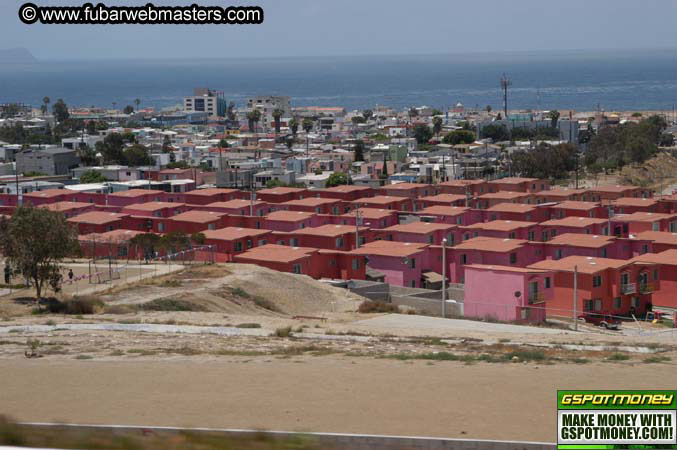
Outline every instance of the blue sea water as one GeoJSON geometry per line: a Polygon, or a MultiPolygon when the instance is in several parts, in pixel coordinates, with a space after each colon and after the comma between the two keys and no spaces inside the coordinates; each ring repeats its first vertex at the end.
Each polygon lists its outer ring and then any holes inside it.
{"type": "Polygon", "coordinates": [[[512,81],[508,102],[511,108],[527,108],[593,110],[600,106],[606,110],[626,110],[671,109],[677,101],[677,49],[641,51],[586,51],[408,56],[383,56],[184,60],[145,60],[45,61],[28,65],[3,65],[0,69],[0,103],[15,101],[39,105],[43,97],[62,98],[71,106],[111,106],[114,101],[120,108],[140,97],[143,106],[165,107],[179,104],[183,96],[191,94],[194,87],[204,86],[223,91],[227,99],[241,105],[248,96],[262,94],[290,95],[294,105],[340,105],[350,109],[362,109],[382,105],[398,108],[425,105],[441,108],[460,102],[470,107],[491,105],[498,110],[503,103],[498,81],[504,72],[512,81]]]}

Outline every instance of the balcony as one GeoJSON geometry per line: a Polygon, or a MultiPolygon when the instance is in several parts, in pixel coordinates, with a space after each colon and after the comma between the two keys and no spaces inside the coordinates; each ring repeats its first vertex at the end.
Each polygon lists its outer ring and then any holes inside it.
{"type": "Polygon", "coordinates": [[[639,286],[639,290],[641,294],[648,294],[653,292],[654,291],[654,287],[653,283],[640,283],[639,286]]]}
{"type": "Polygon", "coordinates": [[[626,284],[622,284],[621,287],[621,293],[625,295],[629,294],[633,294],[637,292],[637,287],[636,283],[630,283],[626,284]]]}

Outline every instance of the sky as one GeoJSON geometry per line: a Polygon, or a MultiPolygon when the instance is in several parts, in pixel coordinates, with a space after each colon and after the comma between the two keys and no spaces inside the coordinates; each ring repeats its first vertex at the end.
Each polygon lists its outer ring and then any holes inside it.
{"type": "MultiPolygon", "coordinates": [[[[198,4],[214,6],[259,5],[265,10],[265,22],[260,25],[127,25],[107,26],[22,24],[17,13],[22,0],[0,0],[0,48],[25,47],[40,60],[135,58],[189,58],[278,57],[357,55],[516,52],[559,50],[677,48],[677,0],[358,0],[242,0],[231,3],[223,0],[196,0],[198,4]]],[[[80,6],[76,0],[31,0],[39,6],[80,6]]],[[[107,6],[143,6],[147,1],[103,0],[107,6]]],[[[192,0],[153,0],[156,6],[189,6],[192,0]]]]}

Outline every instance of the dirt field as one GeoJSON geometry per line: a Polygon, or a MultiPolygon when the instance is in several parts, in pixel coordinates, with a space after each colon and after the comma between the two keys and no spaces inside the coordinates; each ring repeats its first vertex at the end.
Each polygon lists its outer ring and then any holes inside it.
{"type": "Polygon", "coordinates": [[[406,435],[555,441],[555,391],[564,388],[674,388],[674,366],[623,366],[606,364],[550,366],[516,364],[500,365],[480,364],[469,366],[456,362],[424,363],[361,359],[300,357],[289,360],[270,358],[251,360],[240,358],[224,361],[191,360],[122,362],[19,360],[0,364],[0,377],[3,381],[1,409],[24,421],[62,421],[78,423],[216,427],[406,435]]]}
{"type": "Polygon", "coordinates": [[[584,325],[578,333],[557,327],[532,327],[408,315],[360,314],[355,312],[362,298],[307,278],[245,265],[196,266],[177,273],[113,287],[99,297],[105,301],[92,315],[31,314],[33,305],[22,304],[16,297],[0,297],[0,413],[24,421],[61,421],[77,423],[268,429],[273,430],[334,432],[554,441],[556,389],[578,388],[673,388],[677,337],[668,329],[652,329],[646,324],[642,335],[623,335],[584,325]]]}

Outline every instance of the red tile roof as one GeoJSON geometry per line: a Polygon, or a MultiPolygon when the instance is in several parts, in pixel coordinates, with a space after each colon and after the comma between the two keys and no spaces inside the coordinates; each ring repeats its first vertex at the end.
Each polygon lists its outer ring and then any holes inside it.
{"type": "Polygon", "coordinates": [[[444,231],[454,229],[454,225],[440,223],[424,222],[418,221],[420,222],[410,222],[412,223],[394,225],[383,230],[384,231],[389,231],[416,234],[426,234],[437,231],[444,231]]]}
{"type": "Polygon", "coordinates": [[[113,213],[98,211],[92,211],[90,212],[84,213],[71,218],[67,219],[68,222],[75,223],[93,224],[98,225],[105,224],[118,221],[124,217],[129,216],[127,214],[113,213]]]}
{"type": "Polygon", "coordinates": [[[214,230],[206,230],[202,232],[207,239],[222,240],[228,241],[250,237],[255,237],[271,233],[271,230],[245,228],[228,227],[214,230]]]}
{"type": "Polygon", "coordinates": [[[603,247],[612,243],[615,241],[615,237],[600,235],[592,235],[580,233],[565,233],[557,236],[544,244],[549,245],[567,245],[576,247],[599,248],[603,247]]]}
{"type": "Polygon", "coordinates": [[[121,191],[110,194],[110,196],[115,197],[139,197],[147,195],[158,195],[163,194],[163,191],[158,190],[144,189],[129,189],[131,190],[121,191]]]}
{"type": "Polygon", "coordinates": [[[275,221],[296,222],[305,220],[311,218],[316,214],[310,212],[296,211],[276,211],[271,213],[266,216],[267,220],[275,221]]]}
{"type": "Polygon", "coordinates": [[[455,250],[474,250],[504,253],[513,251],[520,248],[529,241],[524,240],[514,239],[507,239],[488,237],[476,237],[462,242],[453,247],[455,250]]]}
{"type": "Polygon", "coordinates": [[[383,240],[368,243],[354,250],[350,253],[361,255],[372,255],[396,257],[407,257],[421,252],[428,246],[424,244],[399,242],[391,241],[381,241],[383,240]]]}
{"type": "Polygon", "coordinates": [[[246,259],[267,262],[275,262],[288,263],[297,261],[308,257],[312,254],[319,251],[318,249],[301,247],[292,247],[273,244],[267,244],[260,247],[255,247],[242,254],[235,257],[237,259],[246,259]]]}
{"type": "Polygon", "coordinates": [[[216,221],[225,215],[224,213],[221,213],[209,211],[204,211],[192,210],[181,213],[170,218],[170,220],[177,221],[185,222],[202,223],[208,223],[216,221]]]}
{"type": "Polygon", "coordinates": [[[538,223],[534,222],[517,221],[505,220],[495,220],[493,221],[477,223],[463,227],[463,228],[468,229],[478,229],[490,231],[510,231],[533,226],[538,225],[538,223]]]}
{"type": "Polygon", "coordinates": [[[596,218],[582,217],[571,216],[560,219],[555,219],[547,221],[541,223],[542,226],[552,226],[575,227],[585,227],[596,224],[603,224],[608,222],[607,219],[596,218]]]}
{"type": "Polygon", "coordinates": [[[619,269],[629,265],[633,262],[624,260],[604,258],[597,258],[581,256],[570,256],[559,260],[543,260],[529,266],[531,268],[560,271],[573,272],[576,267],[579,273],[593,274],[610,268],[619,269]]]}

